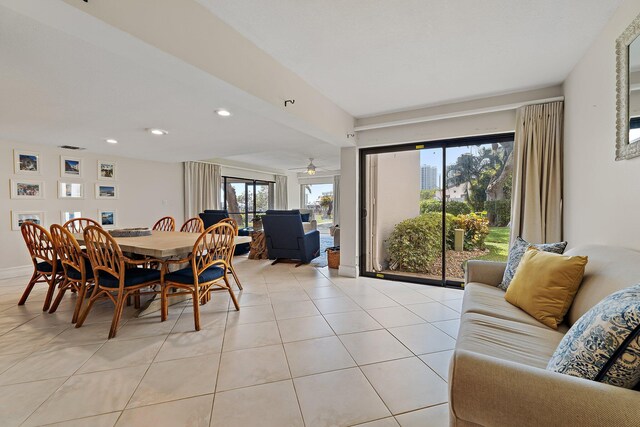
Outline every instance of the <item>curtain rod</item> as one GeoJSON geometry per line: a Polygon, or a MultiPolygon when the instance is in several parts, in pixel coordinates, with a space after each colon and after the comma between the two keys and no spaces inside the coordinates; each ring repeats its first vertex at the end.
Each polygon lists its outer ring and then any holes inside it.
{"type": "Polygon", "coordinates": [[[226,167],[235,169],[247,171],[273,175],[281,175],[286,176],[286,174],[285,173],[281,173],[269,171],[260,170],[254,169],[238,166],[226,165],[212,162],[202,161],[191,161],[189,162],[195,163],[212,164],[217,165],[222,167],[226,167]]]}
{"type": "Polygon", "coordinates": [[[480,108],[425,116],[408,119],[385,122],[367,125],[357,126],[353,129],[356,131],[364,131],[399,126],[422,123],[427,122],[483,114],[496,112],[513,110],[523,106],[560,101],[564,101],[564,96],[554,97],[522,102],[480,108]]]}

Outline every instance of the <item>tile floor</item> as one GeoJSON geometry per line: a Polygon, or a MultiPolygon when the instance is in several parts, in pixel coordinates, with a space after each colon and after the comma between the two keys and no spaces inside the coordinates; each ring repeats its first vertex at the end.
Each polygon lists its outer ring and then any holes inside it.
{"type": "Polygon", "coordinates": [[[194,332],[192,309],[188,303],[171,306],[169,319],[161,324],[158,314],[136,319],[133,307],[127,307],[116,339],[106,340],[113,308],[107,302],[96,306],[83,327],[76,330],[70,323],[75,296],[67,296],[55,315],[41,312],[45,288],[36,288],[23,308],[16,305],[28,277],[0,280],[0,410],[2,426],[177,426],[310,426],[448,426],[447,371],[459,324],[461,291],[364,278],[354,279],[338,277],[327,269],[283,264],[272,266],[267,262],[240,258],[235,262],[245,290],[238,293],[241,311],[231,310],[228,295],[215,293],[211,302],[201,308],[202,331],[194,332]]]}

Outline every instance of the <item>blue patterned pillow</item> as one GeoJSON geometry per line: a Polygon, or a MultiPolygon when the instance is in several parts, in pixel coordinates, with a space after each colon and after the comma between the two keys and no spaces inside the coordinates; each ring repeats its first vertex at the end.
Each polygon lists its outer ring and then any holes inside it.
{"type": "Polygon", "coordinates": [[[631,389],[640,382],[640,283],[609,295],[581,317],[572,327],[561,341],[548,364],[547,370],[631,389]]]}
{"type": "Polygon", "coordinates": [[[531,245],[541,251],[562,254],[567,246],[567,242],[563,242],[539,244],[532,244],[519,237],[518,237],[509,251],[507,263],[502,282],[497,286],[506,291],[514,276],[517,268],[524,254],[531,245]]]}

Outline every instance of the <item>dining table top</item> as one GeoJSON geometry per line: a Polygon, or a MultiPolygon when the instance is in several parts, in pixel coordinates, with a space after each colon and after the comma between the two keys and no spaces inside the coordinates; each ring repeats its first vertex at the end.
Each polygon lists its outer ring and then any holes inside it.
{"type": "MultiPolygon", "coordinates": [[[[154,231],[148,236],[126,237],[113,237],[118,244],[123,252],[128,252],[162,259],[177,256],[183,256],[191,252],[196,241],[201,233],[195,233],[163,231],[154,231]]],[[[247,236],[235,236],[235,244],[243,244],[251,242],[251,237],[247,236]]],[[[84,244],[84,237],[81,233],[74,235],[80,244],[84,244]]]]}

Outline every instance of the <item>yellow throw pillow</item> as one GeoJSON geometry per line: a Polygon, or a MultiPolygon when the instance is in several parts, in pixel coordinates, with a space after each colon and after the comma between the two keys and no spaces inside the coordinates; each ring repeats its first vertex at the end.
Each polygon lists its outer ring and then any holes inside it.
{"type": "Polygon", "coordinates": [[[567,256],[540,251],[532,247],[527,250],[518,266],[514,277],[505,294],[505,299],[510,303],[520,308],[544,324],[554,329],[558,328],[569,308],[581,283],[588,257],[584,256],[567,256]]]}

